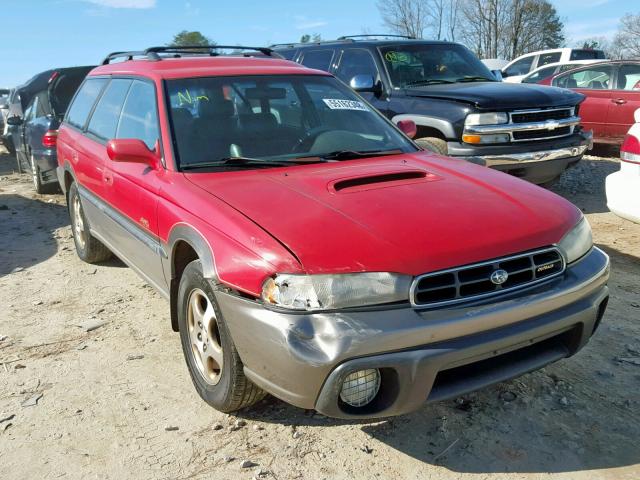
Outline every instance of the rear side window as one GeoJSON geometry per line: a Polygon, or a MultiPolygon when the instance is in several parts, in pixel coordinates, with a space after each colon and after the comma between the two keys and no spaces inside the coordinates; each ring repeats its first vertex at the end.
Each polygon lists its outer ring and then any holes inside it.
{"type": "Polygon", "coordinates": [[[86,80],[80,88],[69,109],[65,121],[78,128],[83,128],[87,120],[89,114],[97,98],[108,80],[104,78],[94,78],[86,80]]]}
{"type": "Polygon", "coordinates": [[[297,51],[296,49],[292,49],[288,50],[276,50],[276,53],[280,55],[285,59],[288,60],[292,60],[294,57],[297,51]]]}
{"type": "Polygon", "coordinates": [[[305,51],[301,62],[303,65],[313,69],[316,69],[326,71],[330,70],[331,63],[334,53],[334,51],[330,49],[324,49],[322,50],[317,50],[305,51]]]}
{"type": "Polygon", "coordinates": [[[159,137],[158,121],[154,86],[150,82],[133,81],[123,107],[119,125],[117,129],[116,138],[138,139],[143,140],[149,149],[153,149],[159,137]]]}
{"type": "Polygon", "coordinates": [[[88,132],[104,140],[115,138],[118,123],[123,104],[133,80],[121,79],[114,79],[107,86],[96,107],[87,128],[88,132]]]}

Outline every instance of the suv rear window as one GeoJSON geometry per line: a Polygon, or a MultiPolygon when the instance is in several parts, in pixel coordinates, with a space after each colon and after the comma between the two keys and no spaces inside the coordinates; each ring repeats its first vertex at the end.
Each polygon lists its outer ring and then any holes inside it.
{"type": "Polygon", "coordinates": [[[67,123],[78,128],[83,128],[86,123],[89,114],[100,93],[108,80],[104,78],[92,78],[86,80],[80,88],[69,109],[65,120],[67,123]]]}
{"type": "Polygon", "coordinates": [[[605,58],[604,52],[600,50],[573,50],[570,56],[570,60],[582,60],[601,59],[605,58]]]}

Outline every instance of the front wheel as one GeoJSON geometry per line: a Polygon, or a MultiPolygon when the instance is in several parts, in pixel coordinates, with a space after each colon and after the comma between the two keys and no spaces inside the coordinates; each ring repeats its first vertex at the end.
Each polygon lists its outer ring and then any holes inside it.
{"type": "Polygon", "coordinates": [[[244,375],[242,363],[216,301],[211,284],[203,276],[201,262],[197,260],[187,265],[181,278],[178,291],[178,323],[183,351],[190,375],[196,390],[203,400],[219,411],[229,413],[251,405],[265,396],[265,392],[255,385],[244,375]]]}
{"type": "Polygon", "coordinates": [[[433,152],[437,154],[446,156],[448,153],[448,147],[446,141],[439,138],[433,137],[423,137],[415,140],[416,145],[417,144],[425,150],[433,152]]]}

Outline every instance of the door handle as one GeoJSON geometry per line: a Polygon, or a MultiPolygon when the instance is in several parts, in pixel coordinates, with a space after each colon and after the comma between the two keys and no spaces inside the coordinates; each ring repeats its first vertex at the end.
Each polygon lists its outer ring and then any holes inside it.
{"type": "Polygon", "coordinates": [[[103,181],[108,185],[112,185],[113,183],[113,177],[110,173],[104,172],[103,175],[103,181]]]}
{"type": "Polygon", "coordinates": [[[627,103],[627,100],[620,98],[616,98],[618,99],[612,99],[612,102],[618,105],[622,105],[627,103]]]}

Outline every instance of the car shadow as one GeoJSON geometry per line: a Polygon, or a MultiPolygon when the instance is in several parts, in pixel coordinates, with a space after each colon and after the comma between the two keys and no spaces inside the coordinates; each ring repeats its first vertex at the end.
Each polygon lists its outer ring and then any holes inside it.
{"type": "MultiPolygon", "coordinates": [[[[619,161],[615,158],[603,158],[599,159],[583,158],[579,163],[568,171],[549,189],[566,198],[576,205],[585,213],[605,213],[609,211],[606,200],[605,181],[607,176],[619,170],[619,161]]],[[[601,153],[612,155],[611,151],[601,153]]]]}

